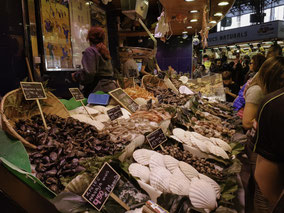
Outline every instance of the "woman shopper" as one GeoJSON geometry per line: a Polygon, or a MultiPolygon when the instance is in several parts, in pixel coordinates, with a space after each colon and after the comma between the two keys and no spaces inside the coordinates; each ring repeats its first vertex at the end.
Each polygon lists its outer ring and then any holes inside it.
{"type": "Polygon", "coordinates": [[[103,29],[99,27],[92,27],[89,31],[87,37],[88,42],[89,40],[90,46],[83,53],[82,61],[83,69],[72,74],[72,79],[77,82],[84,86],[83,92],[86,97],[91,93],[97,91],[109,92],[117,87],[117,86],[113,78],[114,73],[111,61],[111,57],[109,51],[104,43],[105,37],[105,33],[103,29]]]}
{"type": "MultiPolygon", "coordinates": [[[[257,185],[254,180],[253,176],[255,169],[257,154],[253,152],[254,146],[254,142],[253,138],[255,137],[257,112],[258,112],[260,104],[266,94],[270,93],[284,86],[284,75],[283,77],[284,69],[284,57],[277,56],[266,60],[253,80],[246,93],[246,104],[244,112],[243,122],[243,126],[249,130],[247,134],[249,139],[246,145],[246,149],[250,164],[251,174],[251,178],[248,187],[251,190],[248,193],[250,198],[254,197],[253,201],[254,203],[254,212],[263,213],[269,212],[270,205],[267,200],[263,196],[257,185]],[[258,105],[254,103],[259,103],[258,105]],[[255,101],[252,103],[250,102],[255,101]]],[[[270,134],[266,135],[269,136],[270,134]]]]}
{"type": "Polygon", "coordinates": [[[239,92],[238,96],[234,102],[233,106],[236,111],[238,111],[238,115],[242,118],[245,104],[245,101],[244,94],[248,87],[250,82],[249,80],[253,78],[260,68],[266,59],[262,54],[257,54],[252,57],[249,67],[250,69],[249,71],[245,77],[245,84],[244,84],[239,92]]]}

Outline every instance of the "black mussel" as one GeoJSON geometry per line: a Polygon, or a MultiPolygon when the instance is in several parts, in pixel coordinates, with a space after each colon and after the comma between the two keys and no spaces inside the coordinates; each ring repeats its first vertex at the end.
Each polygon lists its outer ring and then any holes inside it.
{"type": "Polygon", "coordinates": [[[44,173],[45,176],[55,176],[57,174],[57,170],[54,168],[50,170],[49,170],[44,173]]]}
{"type": "Polygon", "coordinates": [[[49,156],[51,161],[56,161],[57,159],[57,154],[55,152],[51,152],[49,156]]]}
{"type": "Polygon", "coordinates": [[[48,156],[44,156],[42,159],[42,161],[45,165],[46,164],[50,163],[50,158],[48,156]]]}
{"type": "Polygon", "coordinates": [[[57,179],[53,177],[48,177],[50,178],[47,178],[45,182],[50,185],[53,184],[58,184],[58,179],[57,179]]]}

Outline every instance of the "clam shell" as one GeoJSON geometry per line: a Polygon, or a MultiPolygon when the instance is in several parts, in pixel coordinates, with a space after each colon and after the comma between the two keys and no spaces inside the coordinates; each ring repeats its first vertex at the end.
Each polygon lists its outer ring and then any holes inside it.
{"type": "Polygon", "coordinates": [[[149,166],[151,171],[152,170],[157,167],[162,167],[166,168],[164,161],[164,156],[161,154],[157,152],[155,152],[151,157],[149,161],[149,166]]]}
{"type": "Polygon", "coordinates": [[[191,180],[192,178],[197,177],[199,176],[199,172],[193,167],[187,163],[186,163],[182,161],[179,162],[179,167],[180,169],[187,178],[191,180]]]}
{"type": "Polygon", "coordinates": [[[212,145],[208,146],[210,153],[214,154],[214,155],[222,157],[224,159],[229,159],[229,157],[227,153],[221,148],[215,145],[211,144],[212,145]]]}
{"type": "Polygon", "coordinates": [[[199,179],[197,178],[193,178],[189,189],[189,197],[191,202],[193,206],[197,208],[208,209],[209,211],[214,210],[217,206],[216,198],[216,194],[215,191],[211,185],[204,180],[199,179]]]}
{"type": "Polygon", "coordinates": [[[179,168],[176,168],[173,172],[173,173],[170,178],[169,187],[171,192],[178,195],[188,195],[189,191],[190,184],[190,180],[183,174],[179,168]]]}
{"type": "Polygon", "coordinates": [[[218,138],[215,138],[211,137],[210,140],[215,144],[220,147],[225,151],[230,152],[232,151],[232,149],[230,145],[224,141],[218,138]]]}
{"type": "Polygon", "coordinates": [[[144,149],[139,149],[135,151],[134,150],[133,156],[134,160],[140,164],[143,165],[149,165],[149,161],[151,157],[155,152],[150,150],[144,149]]]}
{"type": "Polygon", "coordinates": [[[179,168],[179,161],[172,157],[173,156],[168,155],[164,155],[164,163],[167,169],[172,173],[173,173],[173,171],[177,168],[179,168]]]}
{"type": "Polygon", "coordinates": [[[221,188],[218,183],[217,184],[214,180],[207,176],[202,174],[199,174],[200,179],[203,180],[204,180],[212,186],[216,193],[217,199],[219,199],[221,194],[221,188]]]}
{"type": "Polygon", "coordinates": [[[132,163],[129,167],[128,169],[130,174],[135,177],[140,178],[143,182],[148,183],[149,183],[150,179],[150,171],[148,167],[141,165],[137,163],[132,163]]]}
{"type": "Polygon", "coordinates": [[[163,192],[170,192],[169,187],[169,183],[171,175],[170,171],[163,167],[155,167],[150,173],[150,185],[156,189],[157,189],[163,192]]]}

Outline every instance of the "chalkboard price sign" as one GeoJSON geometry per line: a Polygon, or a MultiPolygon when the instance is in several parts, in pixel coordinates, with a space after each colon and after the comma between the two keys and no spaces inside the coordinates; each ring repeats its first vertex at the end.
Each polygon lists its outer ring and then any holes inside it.
{"type": "Polygon", "coordinates": [[[111,121],[112,121],[122,116],[123,116],[123,114],[121,110],[120,106],[117,106],[107,111],[107,113],[111,121]]]}
{"type": "Polygon", "coordinates": [[[84,96],[78,88],[69,88],[69,90],[72,95],[75,99],[76,101],[80,101],[84,100],[85,97],[84,96]]]}
{"type": "Polygon", "coordinates": [[[146,136],[146,138],[148,142],[153,150],[162,144],[167,141],[167,138],[163,132],[161,128],[158,129],[146,136]]]}
{"type": "Polygon", "coordinates": [[[26,100],[46,99],[47,98],[42,84],[41,82],[20,82],[21,87],[26,100]]]}
{"type": "Polygon", "coordinates": [[[97,175],[92,182],[88,187],[82,196],[88,202],[99,211],[100,211],[112,192],[120,178],[120,175],[107,163],[105,163],[97,175]]]}
{"type": "Polygon", "coordinates": [[[139,105],[129,96],[120,88],[118,88],[108,93],[115,99],[115,100],[130,112],[132,113],[136,112],[136,111],[139,107],[139,105]]]}

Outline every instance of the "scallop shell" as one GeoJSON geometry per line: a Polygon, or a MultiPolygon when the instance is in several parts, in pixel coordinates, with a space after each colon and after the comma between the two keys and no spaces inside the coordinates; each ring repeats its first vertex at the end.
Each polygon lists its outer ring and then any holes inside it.
{"type": "Polygon", "coordinates": [[[189,152],[194,156],[199,158],[203,158],[207,159],[209,157],[208,154],[201,152],[199,149],[189,145],[185,144],[183,144],[184,150],[188,151],[189,152]]]}
{"type": "Polygon", "coordinates": [[[134,150],[133,156],[134,160],[140,164],[143,165],[149,165],[149,161],[151,157],[155,152],[150,150],[144,149],[139,149],[135,151],[134,150]]]}
{"type": "Polygon", "coordinates": [[[173,135],[170,136],[170,137],[177,141],[181,143],[183,143],[180,139],[173,135]]]}
{"type": "Polygon", "coordinates": [[[208,153],[210,152],[208,146],[211,145],[211,143],[209,144],[207,141],[198,139],[196,138],[192,138],[191,142],[193,143],[191,144],[195,144],[193,145],[199,149],[199,150],[203,152],[208,153]]]}
{"type": "Polygon", "coordinates": [[[190,184],[190,180],[185,176],[179,168],[176,168],[173,172],[173,173],[170,178],[169,187],[171,192],[178,195],[188,195],[189,191],[190,184]]]}
{"type": "Polygon", "coordinates": [[[180,169],[187,178],[191,180],[192,178],[197,177],[199,176],[199,172],[193,167],[187,163],[186,163],[182,161],[179,162],[179,167],[180,169]]]}
{"type": "Polygon", "coordinates": [[[170,171],[163,167],[155,167],[150,173],[150,183],[154,188],[159,190],[163,192],[170,192],[169,187],[169,182],[171,175],[170,171]]]}
{"type": "Polygon", "coordinates": [[[229,159],[229,157],[227,153],[221,148],[212,144],[208,147],[210,152],[210,153],[214,154],[214,155],[222,157],[224,159],[229,159]]]}
{"type": "Polygon", "coordinates": [[[164,155],[164,163],[167,169],[172,173],[173,173],[173,171],[177,168],[179,168],[179,161],[172,157],[173,156],[168,155],[164,155]]]}
{"type": "Polygon", "coordinates": [[[149,183],[150,179],[150,171],[148,167],[141,165],[137,163],[132,163],[129,167],[128,169],[130,174],[135,177],[140,178],[143,182],[148,183],[149,183]]]}
{"type": "Polygon", "coordinates": [[[174,130],[173,128],[173,135],[177,137],[179,139],[184,142],[185,141],[186,141],[185,135],[185,131],[183,129],[179,128],[175,128],[174,130]]]}
{"type": "Polygon", "coordinates": [[[219,199],[221,194],[221,188],[218,183],[217,184],[214,180],[207,176],[202,174],[199,174],[200,179],[203,180],[204,180],[212,186],[216,193],[217,199],[219,199]]]}
{"type": "Polygon", "coordinates": [[[218,138],[215,138],[211,137],[210,140],[215,144],[220,147],[225,151],[230,152],[232,151],[232,149],[230,145],[224,141],[218,138]]]}
{"type": "Polygon", "coordinates": [[[162,192],[154,188],[150,185],[143,182],[139,180],[137,180],[138,183],[141,188],[147,192],[150,197],[152,201],[157,202],[157,198],[162,194],[162,192]]]}
{"type": "Polygon", "coordinates": [[[210,211],[215,209],[217,206],[216,198],[216,194],[215,191],[211,185],[204,180],[199,179],[197,178],[193,178],[189,189],[189,197],[191,202],[194,207],[199,208],[205,209],[210,211]]]}
{"type": "Polygon", "coordinates": [[[151,157],[149,161],[149,166],[151,171],[152,170],[157,167],[162,167],[166,168],[164,161],[164,155],[161,154],[157,152],[155,152],[151,157]]]}

